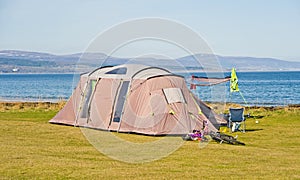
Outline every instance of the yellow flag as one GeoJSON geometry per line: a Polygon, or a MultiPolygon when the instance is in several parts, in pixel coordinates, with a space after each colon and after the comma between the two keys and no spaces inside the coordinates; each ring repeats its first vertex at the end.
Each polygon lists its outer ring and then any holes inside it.
{"type": "Polygon", "coordinates": [[[231,72],[230,87],[230,92],[237,92],[239,91],[238,84],[238,79],[237,77],[235,68],[232,68],[231,72]]]}

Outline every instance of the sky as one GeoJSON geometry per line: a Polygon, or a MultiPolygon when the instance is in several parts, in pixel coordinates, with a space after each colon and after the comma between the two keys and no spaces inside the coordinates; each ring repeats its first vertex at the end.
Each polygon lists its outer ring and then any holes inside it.
{"type": "MultiPolygon", "coordinates": [[[[292,61],[300,61],[300,1],[296,0],[242,0],[238,1],[230,0],[188,0],[184,1],[174,0],[126,0],[50,0],[0,0],[0,50],[5,50],[9,49],[30,51],[45,52],[56,54],[67,54],[81,52],[85,51],[91,43],[98,35],[116,25],[134,19],[154,17],[172,20],[190,28],[202,37],[215,54],[227,56],[238,56],[269,57],[292,61]]],[[[133,55],[134,48],[129,48],[122,52],[124,56],[128,56],[133,55]]],[[[169,51],[176,51],[176,49],[166,48],[169,51]]],[[[184,52],[177,54],[177,56],[183,56],[184,52]]],[[[146,46],[137,46],[141,49],[146,48],[146,46]]]]}

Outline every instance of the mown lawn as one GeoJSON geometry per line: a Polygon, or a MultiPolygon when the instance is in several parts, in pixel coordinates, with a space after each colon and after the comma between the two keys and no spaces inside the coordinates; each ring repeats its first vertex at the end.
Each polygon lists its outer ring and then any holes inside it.
{"type": "MultiPolygon", "coordinates": [[[[60,106],[51,104],[43,107],[36,105],[30,108],[18,107],[0,108],[0,163],[0,179],[81,179],[85,178],[92,179],[113,179],[117,178],[128,179],[230,179],[300,179],[300,113],[299,108],[279,108],[275,109],[253,108],[248,111],[258,119],[247,118],[247,133],[233,133],[238,136],[239,140],[245,142],[247,146],[236,146],[211,142],[203,148],[199,148],[199,142],[186,142],[178,149],[168,156],[155,161],[140,163],[128,163],[114,160],[101,153],[89,143],[79,128],[49,124],[48,121],[57,113],[60,106]],[[254,120],[260,120],[257,125],[254,120]]],[[[118,137],[131,141],[137,142],[158,140],[160,138],[128,134],[117,134],[118,137]]]]}

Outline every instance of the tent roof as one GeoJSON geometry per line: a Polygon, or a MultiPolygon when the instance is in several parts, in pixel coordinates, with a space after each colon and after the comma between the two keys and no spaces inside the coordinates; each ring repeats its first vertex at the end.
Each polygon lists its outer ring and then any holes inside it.
{"type": "Polygon", "coordinates": [[[171,75],[172,73],[165,69],[160,68],[158,67],[154,67],[145,65],[135,64],[123,64],[125,65],[112,66],[102,67],[95,70],[90,73],[83,74],[83,76],[88,76],[93,79],[94,78],[104,78],[123,79],[147,79],[154,76],[163,75],[171,75]]]}

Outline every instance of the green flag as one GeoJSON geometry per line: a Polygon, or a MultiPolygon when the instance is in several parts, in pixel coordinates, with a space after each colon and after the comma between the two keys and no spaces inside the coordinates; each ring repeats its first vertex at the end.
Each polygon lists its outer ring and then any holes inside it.
{"type": "Polygon", "coordinates": [[[230,87],[230,92],[239,92],[238,83],[238,79],[237,77],[235,68],[232,68],[231,72],[230,87]]]}

